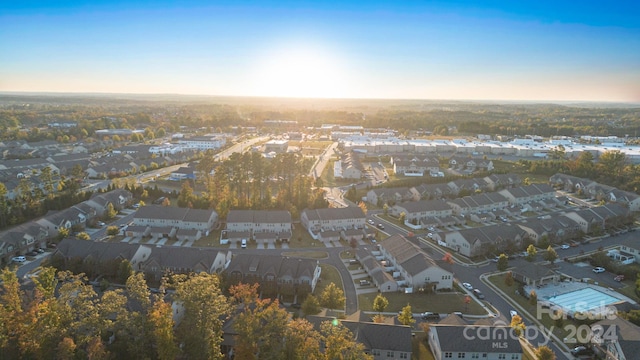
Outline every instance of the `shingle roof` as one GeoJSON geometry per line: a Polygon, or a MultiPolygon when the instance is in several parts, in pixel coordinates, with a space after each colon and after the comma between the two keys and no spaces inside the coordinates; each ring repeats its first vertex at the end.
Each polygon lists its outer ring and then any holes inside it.
{"type": "Polygon", "coordinates": [[[493,353],[497,352],[507,354],[512,353],[522,354],[523,350],[517,336],[511,333],[513,331],[510,327],[504,326],[478,326],[470,325],[460,326],[442,325],[441,321],[438,325],[431,325],[430,330],[436,332],[440,345],[440,349],[444,352],[464,352],[493,353]],[[498,350],[494,346],[497,341],[501,342],[501,346],[498,350]],[[474,339],[470,339],[471,335],[476,337],[474,339]],[[488,336],[485,340],[484,336],[488,336]]]}

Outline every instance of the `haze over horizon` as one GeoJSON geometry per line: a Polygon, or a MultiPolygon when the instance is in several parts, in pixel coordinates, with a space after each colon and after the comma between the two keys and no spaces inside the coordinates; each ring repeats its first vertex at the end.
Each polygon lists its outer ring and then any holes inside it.
{"type": "Polygon", "coordinates": [[[609,3],[548,1],[482,1],[414,2],[358,1],[335,2],[288,1],[210,2],[195,0],[176,3],[172,1],[28,1],[0,4],[0,92],[108,93],[371,99],[435,99],[446,100],[640,102],[640,5],[632,1],[609,3]]]}

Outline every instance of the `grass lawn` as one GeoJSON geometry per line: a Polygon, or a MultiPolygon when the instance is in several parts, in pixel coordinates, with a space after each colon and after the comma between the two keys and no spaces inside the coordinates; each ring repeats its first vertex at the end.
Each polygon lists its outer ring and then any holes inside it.
{"type": "Polygon", "coordinates": [[[325,287],[334,282],[339,289],[343,289],[344,288],[342,280],[337,269],[330,265],[324,264],[320,264],[321,270],[322,270],[320,280],[317,285],[315,289],[314,294],[317,298],[321,294],[325,287]]]}
{"type": "Polygon", "coordinates": [[[416,335],[412,339],[412,359],[417,360],[434,360],[434,357],[430,350],[427,342],[426,341],[426,334],[423,332],[417,332],[416,335]]]}
{"type": "MultiPolygon", "coordinates": [[[[486,314],[483,308],[473,300],[467,305],[464,303],[465,295],[460,293],[436,294],[426,294],[422,293],[406,294],[394,292],[392,293],[383,293],[383,296],[390,302],[385,312],[396,312],[401,310],[407,303],[411,305],[413,314],[428,311],[447,314],[460,311],[465,314],[479,315],[486,314]]],[[[365,311],[373,311],[373,301],[379,293],[358,294],[358,299],[359,309],[365,311]]]]}

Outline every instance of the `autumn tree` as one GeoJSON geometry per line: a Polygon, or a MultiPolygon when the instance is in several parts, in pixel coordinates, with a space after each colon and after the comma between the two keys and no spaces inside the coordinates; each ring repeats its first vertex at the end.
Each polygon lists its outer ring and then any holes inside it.
{"type": "Polygon", "coordinates": [[[305,316],[310,315],[314,315],[319,313],[321,309],[320,308],[320,304],[318,300],[314,295],[310,294],[306,298],[302,303],[301,305],[301,309],[303,313],[305,316]]]}
{"type": "Polygon", "coordinates": [[[374,300],[373,303],[373,310],[379,313],[383,313],[389,304],[389,303],[388,299],[381,294],[378,294],[374,300]]]}
{"type": "Polygon", "coordinates": [[[503,253],[499,255],[497,265],[497,270],[501,271],[505,271],[508,267],[508,256],[505,254],[503,253]]]}
{"type": "Polygon", "coordinates": [[[337,321],[326,321],[321,324],[321,332],[325,346],[325,359],[339,359],[362,360],[374,359],[371,355],[366,354],[364,350],[364,345],[355,341],[353,334],[346,327],[336,320],[337,321]]]}
{"type": "Polygon", "coordinates": [[[321,336],[319,332],[315,330],[312,324],[305,320],[301,319],[295,319],[290,321],[289,321],[286,327],[284,337],[284,352],[282,358],[284,359],[299,360],[321,360],[325,359],[324,354],[321,352],[320,345],[321,336]]]}
{"type": "Polygon", "coordinates": [[[517,336],[521,336],[523,333],[526,327],[524,323],[522,318],[518,315],[517,314],[512,317],[510,325],[514,332],[517,336]]]}
{"type": "Polygon", "coordinates": [[[404,325],[412,326],[415,322],[412,311],[412,308],[410,304],[408,304],[404,307],[403,307],[399,315],[398,316],[398,320],[404,325]]]}
{"type": "Polygon", "coordinates": [[[510,287],[514,284],[514,280],[513,275],[511,271],[510,271],[505,274],[505,281],[504,279],[505,285],[506,285],[510,287]]]}
{"type": "Polygon", "coordinates": [[[552,264],[554,263],[557,258],[558,260],[558,255],[555,249],[549,245],[545,254],[544,255],[544,259],[552,264]]]}
{"type": "Polygon", "coordinates": [[[186,356],[191,359],[202,359],[221,358],[220,347],[222,340],[222,325],[230,313],[230,304],[228,300],[222,293],[218,276],[214,274],[200,273],[187,278],[179,276],[174,276],[174,282],[176,282],[175,299],[181,306],[182,320],[177,329],[177,342],[184,344],[183,351],[186,356]]]}
{"type": "Polygon", "coordinates": [[[527,254],[526,259],[527,261],[532,262],[535,258],[537,254],[537,250],[535,246],[532,244],[530,244],[527,248],[526,252],[527,254]]]}
{"type": "Polygon", "coordinates": [[[537,360],[556,360],[556,356],[554,352],[548,347],[544,345],[535,349],[534,352],[536,359],[537,360]]]}
{"type": "Polygon", "coordinates": [[[321,306],[331,309],[343,308],[345,303],[345,298],[343,290],[339,288],[332,282],[324,289],[320,296],[320,302],[321,306]]]}

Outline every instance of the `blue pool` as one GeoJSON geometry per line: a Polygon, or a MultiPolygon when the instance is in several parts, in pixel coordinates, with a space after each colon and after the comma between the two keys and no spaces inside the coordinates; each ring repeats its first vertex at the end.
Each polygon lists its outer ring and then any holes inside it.
{"type": "Polygon", "coordinates": [[[548,297],[548,301],[553,303],[565,309],[587,311],[595,309],[615,303],[620,302],[621,300],[597,290],[590,288],[585,288],[555,296],[548,297]]]}

